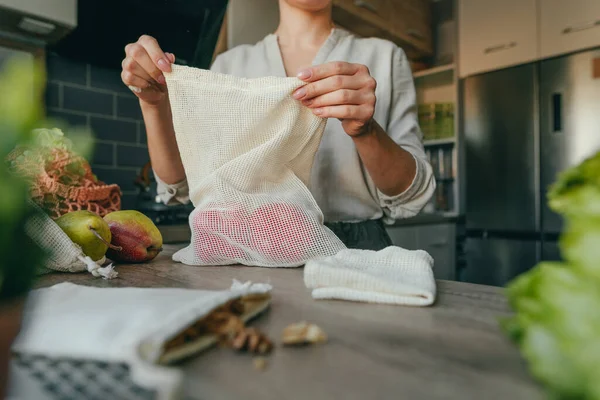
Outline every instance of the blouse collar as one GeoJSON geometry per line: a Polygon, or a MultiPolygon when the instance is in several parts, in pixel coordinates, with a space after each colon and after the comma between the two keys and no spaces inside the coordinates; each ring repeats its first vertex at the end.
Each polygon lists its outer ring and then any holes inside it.
{"type": "MultiPolygon", "coordinates": [[[[265,42],[267,46],[267,52],[268,62],[273,75],[283,77],[287,77],[278,41],[278,36],[272,32],[265,37],[265,42]]],[[[312,63],[312,66],[322,64],[326,62],[327,58],[333,50],[344,33],[343,30],[333,27],[328,37],[319,50],[312,63]]]]}

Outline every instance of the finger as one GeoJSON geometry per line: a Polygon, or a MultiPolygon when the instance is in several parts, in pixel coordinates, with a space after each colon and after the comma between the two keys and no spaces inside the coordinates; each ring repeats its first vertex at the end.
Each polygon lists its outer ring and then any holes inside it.
{"type": "Polygon", "coordinates": [[[123,71],[126,71],[145,80],[150,83],[153,79],[148,72],[143,69],[133,58],[127,57],[122,61],[122,67],[123,71]]]}
{"type": "Polygon", "coordinates": [[[126,51],[127,55],[131,58],[150,76],[157,82],[163,84],[166,82],[164,77],[162,73],[153,62],[145,48],[141,45],[137,43],[131,44],[126,47],[126,51]]]}
{"type": "Polygon", "coordinates": [[[142,45],[146,50],[150,58],[155,65],[160,70],[166,72],[171,72],[171,64],[166,55],[160,47],[156,39],[148,35],[143,35],[138,39],[138,43],[142,45]]]}
{"type": "Polygon", "coordinates": [[[362,79],[357,79],[356,77],[341,75],[337,75],[314,82],[305,85],[294,92],[293,97],[299,100],[308,100],[327,93],[342,89],[347,89],[354,90],[361,89],[363,85],[362,79]]]}
{"type": "Polygon", "coordinates": [[[172,53],[166,53],[166,54],[168,58],[171,63],[175,63],[175,61],[176,59],[174,54],[172,53]]]}
{"type": "Polygon", "coordinates": [[[145,89],[151,86],[149,82],[141,77],[137,76],[132,73],[128,71],[123,70],[121,74],[121,78],[122,80],[127,86],[132,87],[136,87],[141,89],[145,89]]]}
{"type": "Polygon", "coordinates": [[[312,111],[317,115],[324,118],[335,118],[345,120],[345,119],[360,120],[367,120],[371,118],[373,114],[373,109],[371,106],[345,105],[339,105],[335,106],[331,106],[316,108],[312,111]]]}
{"type": "Polygon", "coordinates": [[[313,108],[346,104],[353,105],[358,105],[366,103],[370,100],[369,94],[363,91],[355,90],[342,89],[328,93],[318,96],[313,99],[303,100],[303,105],[313,108]]]}
{"type": "Polygon", "coordinates": [[[359,71],[359,65],[340,61],[336,61],[304,69],[298,72],[297,77],[307,82],[312,82],[336,75],[353,75],[359,71]]]}

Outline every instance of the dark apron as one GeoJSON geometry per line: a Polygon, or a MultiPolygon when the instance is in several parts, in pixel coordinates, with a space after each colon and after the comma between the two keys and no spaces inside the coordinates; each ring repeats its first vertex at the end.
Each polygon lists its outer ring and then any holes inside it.
{"type": "Polygon", "coordinates": [[[353,223],[344,222],[326,223],[324,224],[334,232],[347,247],[352,249],[375,250],[381,250],[393,244],[386,230],[382,219],[377,220],[371,220],[353,223]]]}

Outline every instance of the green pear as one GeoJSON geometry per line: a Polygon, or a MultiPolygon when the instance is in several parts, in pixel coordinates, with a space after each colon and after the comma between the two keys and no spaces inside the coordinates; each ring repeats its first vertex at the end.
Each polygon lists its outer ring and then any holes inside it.
{"type": "Polygon", "coordinates": [[[94,261],[101,260],[105,255],[109,247],[113,247],[117,250],[117,247],[110,244],[112,238],[110,229],[107,223],[98,214],[84,210],[80,210],[67,213],[54,220],[73,242],[79,245],[82,249],[85,255],[89,256],[94,261]]]}
{"type": "Polygon", "coordinates": [[[107,252],[107,257],[116,262],[123,262],[136,263],[147,262],[153,259],[162,251],[163,239],[159,230],[150,218],[138,211],[134,210],[122,210],[109,213],[104,218],[110,228],[112,236],[112,244],[121,248],[119,252],[111,248],[107,252]]]}

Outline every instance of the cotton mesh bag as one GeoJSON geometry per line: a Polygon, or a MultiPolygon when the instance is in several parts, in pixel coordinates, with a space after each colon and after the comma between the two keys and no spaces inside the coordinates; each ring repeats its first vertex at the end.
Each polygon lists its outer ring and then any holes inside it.
{"type": "MultiPolygon", "coordinates": [[[[31,384],[41,383],[55,395],[42,398],[69,399],[145,400],[168,400],[183,399],[184,371],[177,367],[183,361],[200,355],[239,329],[239,322],[244,326],[267,311],[271,303],[271,284],[233,281],[230,288],[222,290],[202,290],[182,288],[96,287],[65,282],[45,288],[33,290],[28,296],[23,318],[24,324],[11,349],[13,353],[32,378],[31,384]]],[[[36,400],[41,397],[18,396],[18,398],[36,400]]]]}
{"type": "Polygon", "coordinates": [[[333,255],[346,247],[323,223],[323,215],[308,188],[312,165],[324,131],[326,120],[318,117],[291,96],[294,90],[304,84],[300,79],[272,77],[247,79],[189,67],[174,65],[171,73],[165,73],[177,142],[190,189],[190,199],[195,207],[189,218],[192,235],[190,245],[174,254],[173,260],[192,265],[216,265],[239,264],[268,267],[296,267],[313,258],[333,255]]]}
{"type": "Polygon", "coordinates": [[[25,228],[28,236],[41,248],[48,253],[44,264],[37,273],[42,274],[54,271],[65,272],[80,272],[87,271],[97,277],[102,277],[106,279],[111,279],[117,277],[117,272],[113,269],[112,264],[105,267],[102,266],[106,258],[96,261],[94,261],[84,254],[80,246],[73,242],[67,235],[44,211],[31,201],[29,201],[30,206],[36,210],[34,214],[27,222],[25,228]]]}

